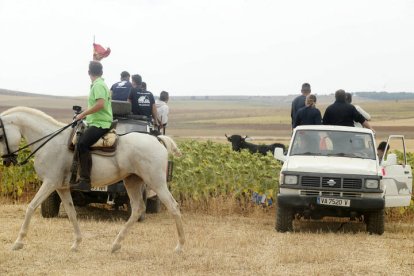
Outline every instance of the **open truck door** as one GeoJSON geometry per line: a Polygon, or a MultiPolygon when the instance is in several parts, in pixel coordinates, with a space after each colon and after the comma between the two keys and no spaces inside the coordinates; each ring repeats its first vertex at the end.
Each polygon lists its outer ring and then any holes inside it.
{"type": "Polygon", "coordinates": [[[382,178],[383,187],[385,190],[385,207],[396,207],[409,206],[411,201],[412,189],[412,172],[411,167],[407,162],[404,135],[391,135],[388,139],[386,148],[383,158],[379,161],[382,168],[383,180],[382,178]],[[389,148],[402,152],[401,157],[394,153],[388,153],[389,148]]]}

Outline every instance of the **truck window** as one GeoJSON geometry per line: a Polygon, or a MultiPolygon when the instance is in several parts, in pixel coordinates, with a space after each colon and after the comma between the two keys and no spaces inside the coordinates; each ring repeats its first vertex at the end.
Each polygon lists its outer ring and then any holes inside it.
{"type": "Polygon", "coordinates": [[[322,130],[324,131],[312,130],[300,130],[296,132],[290,153],[290,155],[305,155],[328,156],[336,156],[356,158],[372,159],[375,160],[376,158],[372,135],[367,133],[336,131],[330,131],[322,130]]]}

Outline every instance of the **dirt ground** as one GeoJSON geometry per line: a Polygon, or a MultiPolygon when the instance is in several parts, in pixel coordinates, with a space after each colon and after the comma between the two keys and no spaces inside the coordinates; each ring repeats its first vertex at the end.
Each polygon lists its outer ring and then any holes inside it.
{"type": "Polygon", "coordinates": [[[282,274],[297,275],[341,275],[345,274],[376,275],[409,275],[414,273],[414,225],[410,223],[387,222],[385,233],[381,236],[367,234],[362,223],[347,223],[339,230],[341,222],[303,222],[295,223],[296,233],[277,233],[274,229],[274,209],[266,213],[260,212],[247,216],[235,215],[217,216],[188,212],[182,212],[187,241],[184,252],[180,254],[173,252],[177,235],[172,217],[164,211],[158,214],[148,215],[144,222],[136,224],[123,242],[123,246],[118,252],[110,254],[110,245],[124,222],[122,215],[94,208],[78,209],[80,224],[84,239],[78,252],[70,252],[73,235],[72,228],[64,212],[54,219],[43,219],[37,209],[34,217],[23,249],[19,251],[10,251],[23,220],[26,205],[1,205],[0,210],[0,223],[2,227],[0,234],[0,275],[96,275],[99,270],[99,275],[259,275],[278,275],[282,274]]]}

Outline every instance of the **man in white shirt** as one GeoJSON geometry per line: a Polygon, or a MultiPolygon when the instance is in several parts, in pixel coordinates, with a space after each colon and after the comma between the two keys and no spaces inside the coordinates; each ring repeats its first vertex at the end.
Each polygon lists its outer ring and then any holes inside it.
{"type": "Polygon", "coordinates": [[[165,131],[168,120],[169,108],[167,104],[169,99],[169,95],[168,92],[164,91],[163,90],[160,94],[159,100],[156,101],[156,104],[158,121],[161,122],[160,128],[163,128],[163,133],[165,136],[165,131]]]}

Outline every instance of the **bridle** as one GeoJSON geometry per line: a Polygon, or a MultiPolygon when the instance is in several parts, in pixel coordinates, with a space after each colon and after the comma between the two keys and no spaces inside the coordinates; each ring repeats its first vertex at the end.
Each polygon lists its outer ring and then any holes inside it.
{"type": "Polygon", "coordinates": [[[14,153],[16,152],[11,153],[5,130],[4,124],[0,116],[0,127],[3,131],[3,133],[0,137],[0,142],[4,137],[6,147],[7,149],[7,153],[6,155],[2,155],[1,157],[4,161],[3,162],[4,165],[8,166],[12,163],[14,165],[18,164],[17,163],[17,154],[14,153]]]}
{"type": "Polygon", "coordinates": [[[0,141],[1,143],[3,137],[4,139],[7,150],[7,154],[2,155],[1,157],[3,160],[3,164],[7,166],[11,164],[16,165],[22,165],[26,164],[31,157],[41,148],[48,142],[62,132],[69,127],[73,126],[72,127],[76,126],[76,125],[79,120],[76,120],[69,124],[43,137],[31,143],[12,152],[11,152],[7,138],[7,137],[4,124],[1,118],[0,116],[0,127],[3,131],[3,133],[0,137],[0,141]],[[44,140],[45,138],[46,140],[40,146],[33,151],[31,153],[25,160],[19,163],[18,164],[17,157],[17,153],[27,148],[32,145],[44,140]]]}

